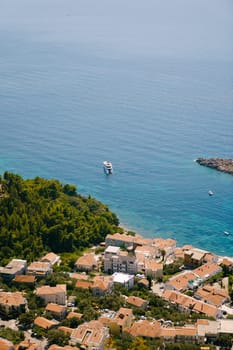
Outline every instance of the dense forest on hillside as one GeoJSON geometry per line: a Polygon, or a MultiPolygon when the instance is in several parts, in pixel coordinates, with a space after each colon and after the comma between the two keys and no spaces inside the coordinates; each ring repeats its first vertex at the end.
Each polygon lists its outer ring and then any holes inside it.
{"type": "Polygon", "coordinates": [[[115,231],[119,223],[116,215],[110,212],[108,207],[90,196],[86,197],[78,194],[75,186],[67,184],[63,185],[57,180],[48,180],[43,178],[37,177],[33,179],[24,179],[17,174],[6,172],[0,178],[0,264],[5,263],[10,257],[25,258],[29,261],[33,260],[41,255],[44,251],[63,252],[72,252],[103,241],[106,235],[115,231]]]}

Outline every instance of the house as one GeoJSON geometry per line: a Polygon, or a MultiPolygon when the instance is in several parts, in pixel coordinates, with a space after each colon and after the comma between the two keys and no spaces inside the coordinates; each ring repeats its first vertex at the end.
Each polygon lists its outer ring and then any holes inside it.
{"type": "Polygon", "coordinates": [[[69,327],[63,326],[59,326],[57,329],[61,331],[67,335],[71,336],[70,335],[72,334],[73,330],[74,329],[69,327]]]}
{"type": "Polygon", "coordinates": [[[4,280],[9,281],[14,279],[16,275],[21,275],[25,273],[26,271],[27,265],[27,261],[25,260],[17,259],[13,259],[4,267],[0,267],[0,275],[4,280]]]}
{"type": "Polygon", "coordinates": [[[193,281],[197,280],[197,275],[190,271],[185,271],[170,278],[165,284],[165,289],[174,290],[180,291],[181,292],[191,288],[191,281],[193,281]]]}
{"type": "Polygon", "coordinates": [[[36,317],[36,319],[34,321],[34,326],[36,326],[47,330],[53,328],[57,327],[59,323],[58,321],[53,320],[49,320],[43,317],[36,317]]]}
{"type": "Polygon", "coordinates": [[[134,337],[140,336],[146,339],[162,338],[164,340],[172,342],[176,342],[187,343],[187,342],[196,343],[197,339],[197,329],[195,326],[173,327],[161,327],[160,323],[156,321],[150,322],[147,320],[141,320],[134,323],[131,327],[126,329],[126,332],[130,334],[134,337]]]}
{"type": "Polygon", "coordinates": [[[135,248],[141,246],[153,246],[153,242],[154,242],[152,238],[146,238],[139,235],[135,235],[134,238],[134,244],[135,248]]]}
{"type": "Polygon", "coordinates": [[[75,265],[76,270],[81,271],[91,271],[95,269],[96,269],[98,264],[96,255],[93,253],[89,253],[85,254],[76,260],[75,265]]]}
{"type": "Polygon", "coordinates": [[[228,258],[223,258],[222,262],[221,260],[221,265],[228,269],[229,271],[233,271],[233,260],[231,260],[228,258]]]}
{"type": "Polygon", "coordinates": [[[199,338],[199,342],[202,343],[206,342],[211,343],[215,341],[218,335],[219,329],[219,321],[215,321],[204,319],[198,319],[196,323],[198,338],[199,338]]]}
{"type": "Polygon", "coordinates": [[[150,245],[140,245],[142,246],[137,246],[135,249],[135,255],[141,255],[146,259],[155,259],[158,253],[158,249],[154,246],[150,245]]]}
{"type": "Polygon", "coordinates": [[[54,318],[59,320],[63,319],[66,315],[66,307],[64,306],[52,303],[48,303],[45,310],[46,310],[46,312],[50,313],[54,318]]]}
{"type": "Polygon", "coordinates": [[[70,311],[72,312],[69,312],[68,316],[67,314],[67,319],[70,319],[75,318],[79,320],[80,319],[83,317],[83,314],[74,312],[70,311]]]}
{"type": "Polygon", "coordinates": [[[19,285],[23,286],[22,285],[34,287],[36,281],[36,277],[35,276],[27,275],[16,275],[14,279],[13,280],[14,283],[18,285],[19,285]]]}
{"type": "Polygon", "coordinates": [[[61,284],[57,284],[57,285],[53,287],[47,286],[38,287],[36,290],[36,295],[44,300],[45,304],[52,303],[63,305],[67,304],[66,303],[66,285],[61,284]]]}
{"type": "Polygon", "coordinates": [[[175,260],[182,259],[184,259],[184,250],[180,247],[176,247],[174,250],[174,256],[175,260]]]}
{"type": "Polygon", "coordinates": [[[79,280],[88,280],[89,278],[89,277],[86,273],[82,272],[84,273],[74,273],[76,272],[72,273],[71,272],[70,276],[72,279],[79,280]]]}
{"type": "Polygon", "coordinates": [[[133,274],[137,272],[137,260],[134,254],[124,251],[121,250],[120,247],[114,246],[109,246],[105,249],[104,258],[104,271],[108,273],[120,272],[133,274]]]}
{"type": "Polygon", "coordinates": [[[181,312],[186,311],[190,312],[192,311],[206,315],[210,317],[218,318],[222,317],[222,311],[216,307],[214,306],[198,300],[194,298],[181,293],[173,290],[173,291],[169,290],[165,290],[162,296],[164,299],[174,304],[178,305],[181,312]]]}
{"type": "Polygon", "coordinates": [[[201,301],[196,301],[193,306],[192,310],[195,312],[206,315],[210,317],[217,318],[221,318],[223,314],[221,310],[213,305],[211,305],[201,301]]]}
{"type": "Polygon", "coordinates": [[[160,252],[162,254],[163,251],[165,254],[164,256],[165,258],[169,256],[169,255],[173,255],[174,251],[174,250],[176,247],[176,240],[168,238],[168,239],[159,238],[155,238],[153,243],[154,245],[160,252]]]}
{"type": "Polygon", "coordinates": [[[49,262],[45,262],[35,261],[30,264],[27,269],[27,274],[29,275],[33,275],[37,277],[44,277],[51,273],[53,271],[49,262]]]}
{"type": "Polygon", "coordinates": [[[127,249],[133,249],[134,247],[135,237],[130,235],[124,234],[117,233],[113,234],[108,234],[105,239],[106,247],[111,246],[123,247],[127,249]]]}
{"type": "Polygon", "coordinates": [[[191,268],[195,268],[203,264],[205,256],[208,252],[204,250],[191,247],[193,248],[184,251],[184,265],[191,268]]]}
{"type": "Polygon", "coordinates": [[[78,280],[75,285],[76,288],[85,289],[87,289],[92,288],[93,284],[93,281],[79,280],[78,280]]]}
{"type": "Polygon", "coordinates": [[[93,284],[91,287],[92,291],[95,296],[101,296],[107,294],[111,292],[113,288],[113,280],[112,276],[95,276],[93,280],[93,284]]]}
{"type": "Polygon", "coordinates": [[[20,313],[25,312],[27,301],[21,292],[1,292],[0,290],[0,314],[4,316],[12,316],[12,318],[19,315],[20,313]]]}
{"type": "Polygon", "coordinates": [[[174,327],[175,329],[175,342],[183,343],[194,343],[194,344],[198,342],[198,337],[197,330],[196,326],[185,326],[183,327],[174,327]]]}
{"type": "Polygon", "coordinates": [[[145,266],[145,275],[154,278],[161,278],[163,275],[163,264],[156,262],[156,260],[152,259],[146,259],[144,264],[145,266]]]}
{"type": "Polygon", "coordinates": [[[8,341],[7,339],[1,338],[0,339],[0,349],[3,350],[14,350],[14,346],[12,342],[8,341]]]}
{"type": "Polygon", "coordinates": [[[115,272],[112,276],[113,278],[113,282],[116,283],[117,283],[129,289],[134,285],[134,275],[130,275],[128,274],[115,272]]]}
{"type": "Polygon", "coordinates": [[[83,346],[86,350],[104,350],[106,340],[108,339],[109,335],[109,331],[107,327],[103,326],[102,322],[97,321],[93,320],[89,322],[86,322],[80,325],[75,329],[73,331],[70,338],[70,343],[74,345],[79,344],[83,346]]]}
{"type": "Polygon", "coordinates": [[[136,337],[142,337],[146,339],[150,339],[150,340],[154,338],[158,338],[159,334],[160,326],[159,322],[155,321],[154,322],[150,322],[147,320],[139,320],[141,321],[134,322],[132,326],[125,329],[125,332],[129,333],[131,336],[136,337]]]}
{"type": "Polygon", "coordinates": [[[205,281],[221,272],[222,272],[222,267],[218,265],[217,264],[212,262],[208,262],[200,266],[194,270],[193,269],[193,273],[194,273],[204,281],[205,281]]]}
{"type": "Polygon", "coordinates": [[[219,307],[225,303],[229,301],[230,301],[230,297],[228,293],[225,289],[217,288],[213,286],[209,285],[205,285],[205,286],[198,288],[195,294],[195,297],[200,300],[202,300],[208,303],[217,307],[219,307]]]}
{"type": "Polygon", "coordinates": [[[196,343],[198,339],[197,332],[197,330],[195,326],[186,326],[182,327],[174,327],[160,328],[158,336],[164,340],[169,341],[175,343],[175,342],[186,343],[196,343]]]}
{"type": "Polygon", "coordinates": [[[51,264],[49,265],[53,265],[52,266],[56,264],[59,264],[61,261],[60,256],[59,256],[52,252],[51,252],[49,253],[48,253],[39,260],[42,262],[47,262],[51,264]]]}
{"type": "Polygon", "coordinates": [[[203,340],[207,340],[208,343],[214,342],[220,333],[225,335],[229,334],[233,335],[233,320],[229,319],[221,319],[216,321],[208,320],[197,320],[196,324],[199,340],[203,342],[203,340]]]}
{"type": "Polygon", "coordinates": [[[148,301],[145,300],[139,297],[133,296],[129,296],[126,300],[127,303],[131,305],[145,310],[146,309],[148,305],[148,301]]]}
{"type": "Polygon", "coordinates": [[[131,327],[132,323],[133,316],[133,312],[132,309],[121,307],[117,312],[110,322],[109,326],[112,334],[119,334],[123,332],[127,327],[131,327]]]}

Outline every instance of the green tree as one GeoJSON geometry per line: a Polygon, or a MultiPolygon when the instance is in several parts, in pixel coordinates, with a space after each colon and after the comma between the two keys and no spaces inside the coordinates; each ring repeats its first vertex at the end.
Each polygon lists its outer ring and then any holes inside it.
{"type": "Polygon", "coordinates": [[[108,207],[90,196],[86,197],[78,194],[75,186],[67,184],[63,186],[58,180],[49,180],[37,177],[33,179],[24,180],[18,175],[5,172],[1,183],[4,187],[5,195],[0,202],[0,265],[5,265],[11,257],[26,258],[28,262],[49,251],[53,251],[56,253],[81,251],[82,249],[98,243],[104,240],[106,235],[118,230],[119,221],[115,214],[110,212],[108,207]]]}
{"type": "Polygon", "coordinates": [[[48,345],[52,345],[55,344],[59,346],[63,346],[68,345],[70,336],[66,334],[63,331],[54,329],[55,330],[49,330],[47,336],[48,341],[48,345]]]}
{"type": "Polygon", "coordinates": [[[138,337],[134,339],[131,346],[130,345],[129,350],[139,350],[137,349],[144,350],[150,350],[150,347],[149,347],[144,339],[140,337],[138,337]]]}
{"type": "Polygon", "coordinates": [[[33,322],[35,318],[35,313],[31,311],[29,312],[23,313],[19,315],[19,322],[23,329],[29,329],[33,323],[33,322]]]}

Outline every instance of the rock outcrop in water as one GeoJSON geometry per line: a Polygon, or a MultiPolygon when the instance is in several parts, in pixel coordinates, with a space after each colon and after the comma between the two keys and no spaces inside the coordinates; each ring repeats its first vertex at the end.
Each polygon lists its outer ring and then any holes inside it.
{"type": "Polygon", "coordinates": [[[202,158],[197,158],[196,161],[198,163],[201,165],[215,169],[219,171],[227,173],[233,175],[233,159],[214,158],[208,158],[210,159],[202,158]]]}

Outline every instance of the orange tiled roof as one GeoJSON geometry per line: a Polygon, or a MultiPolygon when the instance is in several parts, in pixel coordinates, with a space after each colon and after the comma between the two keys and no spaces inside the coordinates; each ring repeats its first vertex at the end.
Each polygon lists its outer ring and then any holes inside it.
{"type": "Polygon", "coordinates": [[[205,314],[208,316],[212,317],[216,317],[218,310],[215,306],[211,305],[195,299],[189,296],[188,296],[176,291],[165,290],[163,294],[163,298],[171,302],[175,302],[175,303],[180,305],[187,309],[191,307],[193,311],[205,314]]]}
{"type": "Polygon", "coordinates": [[[36,277],[35,276],[27,275],[16,275],[14,279],[13,280],[14,282],[23,283],[35,283],[36,279],[36,277]]]}
{"type": "Polygon", "coordinates": [[[80,288],[85,289],[91,288],[93,286],[93,282],[92,281],[78,280],[75,285],[76,288],[80,288]]]}
{"type": "Polygon", "coordinates": [[[94,254],[92,253],[89,253],[85,254],[79,258],[77,260],[75,264],[77,266],[81,266],[91,268],[96,265],[96,258],[94,254]]]}
{"type": "Polygon", "coordinates": [[[207,263],[202,265],[194,270],[193,271],[195,274],[202,278],[209,278],[207,277],[216,274],[221,271],[222,271],[222,268],[218,265],[214,263],[210,262],[207,263]]]}
{"type": "Polygon", "coordinates": [[[26,304],[26,300],[21,292],[0,292],[0,304],[3,304],[11,306],[17,306],[24,305],[26,304]]]}
{"type": "Polygon", "coordinates": [[[161,337],[170,338],[174,338],[176,334],[175,328],[160,328],[158,336],[161,337]]]}
{"type": "Polygon", "coordinates": [[[53,320],[49,320],[43,317],[37,317],[34,321],[34,323],[35,325],[44,329],[50,329],[50,328],[59,324],[59,322],[53,320]]]}
{"type": "Polygon", "coordinates": [[[71,311],[71,313],[70,311],[67,317],[67,319],[74,318],[81,319],[83,316],[83,314],[74,312],[71,311]]]}
{"type": "Polygon", "coordinates": [[[14,346],[13,348],[13,343],[11,342],[6,339],[2,338],[0,338],[0,349],[3,350],[13,350],[14,346]]]}
{"type": "Polygon", "coordinates": [[[176,240],[172,239],[165,239],[161,238],[158,238],[154,239],[154,240],[156,247],[157,247],[162,250],[162,249],[166,249],[167,248],[176,246],[176,240]]]}
{"type": "Polygon", "coordinates": [[[189,281],[194,280],[198,277],[192,272],[188,272],[190,271],[183,273],[181,273],[169,279],[168,284],[173,286],[174,289],[178,290],[182,290],[188,287],[188,285],[189,281]]]}
{"type": "Polygon", "coordinates": [[[194,326],[186,326],[184,327],[175,327],[175,330],[176,336],[190,336],[194,337],[197,336],[197,328],[194,326]]]}
{"type": "Polygon", "coordinates": [[[213,261],[214,255],[214,254],[208,252],[208,254],[207,252],[204,256],[204,260],[207,261],[213,261]]]}
{"type": "Polygon", "coordinates": [[[163,270],[163,264],[155,262],[157,261],[153,259],[146,259],[145,262],[145,268],[148,270],[156,271],[161,270],[163,270]]]}
{"type": "Polygon", "coordinates": [[[69,276],[72,278],[78,280],[88,280],[89,278],[90,277],[86,274],[80,273],[73,273],[69,276]]]}
{"type": "Polygon", "coordinates": [[[129,296],[126,301],[128,302],[126,303],[133,305],[137,307],[141,307],[147,303],[147,301],[139,297],[133,296],[129,296]]]}
{"type": "Polygon", "coordinates": [[[200,301],[197,301],[194,306],[193,309],[193,311],[205,314],[208,316],[213,317],[215,318],[217,314],[218,309],[214,306],[200,301]]]}
{"type": "Polygon", "coordinates": [[[114,234],[108,234],[106,237],[106,239],[109,239],[116,240],[129,243],[133,243],[135,239],[133,236],[124,234],[116,233],[114,234]]]}
{"type": "Polygon", "coordinates": [[[42,271],[42,272],[50,270],[51,266],[50,268],[50,264],[49,262],[45,262],[35,261],[36,262],[32,262],[28,267],[27,270],[30,271],[42,271]]]}
{"type": "Polygon", "coordinates": [[[135,249],[135,253],[141,253],[145,255],[146,254],[151,255],[149,256],[154,256],[156,252],[157,248],[156,250],[156,247],[147,245],[141,245],[143,246],[139,246],[135,249]]]}
{"type": "Polygon", "coordinates": [[[60,327],[59,325],[58,330],[60,330],[67,334],[71,334],[73,331],[73,329],[69,327],[61,326],[60,327]]]}
{"type": "Polygon", "coordinates": [[[93,281],[93,285],[92,288],[97,288],[103,291],[107,291],[113,283],[113,279],[112,276],[95,276],[93,281]]]}
{"type": "Polygon", "coordinates": [[[225,289],[216,288],[210,285],[206,285],[206,286],[198,288],[196,294],[198,296],[205,300],[211,304],[216,305],[214,306],[219,306],[223,304],[225,300],[229,299],[229,295],[225,289]]]}
{"type": "Polygon", "coordinates": [[[118,325],[122,325],[123,326],[127,320],[129,318],[127,317],[132,317],[133,314],[132,309],[126,308],[121,307],[116,314],[114,320],[118,325]]]}
{"type": "Polygon", "coordinates": [[[85,345],[88,344],[93,344],[91,343],[99,344],[103,339],[105,335],[105,331],[106,329],[102,324],[102,323],[98,321],[92,320],[93,321],[83,323],[75,329],[73,331],[71,335],[72,338],[76,340],[76,341],[85,345]]]}
{"type": "Polygon", "coordinates": [[[224,258],[221,263],[222,264],[229,267],[233,266],[233,261],[230,260],[226,258],[224,258]]]}
{"type": "Polygon", "coordinates": [[[126,332],[130,333],[133,337],[137,337],[138,336],[152,338],[158,337],[160,326],[160,324],[156,321],[155,321],[152,323],[151,323],[147,320],[140,320],[142,321],[134,322],[133,324],[130,328],[126,328],[126,332]]]}
{"type": "Polygon", "coordinates": [[[197,325],[208,325],[209,324],[209,320],[205,319],[198,319],[196,322],[197,325]]]}
{"type": "Polygon", "coordinates": [[[65,307],[54,303],[49,303],[48,305],[47,303],[46,310],[47,311],[58,313],[61,313],[65,311],[66,309],[65,307]]]}
{"type": "Polygon", "coordinates": [[[60,284],[57,285],[53,287],[47,286],[47,285],[40,287],[37,288],[36,293],[38,295],[47,295],[61,293],[66,293],[66,285],[60,284]]]}
{"type": "Polygon", "coordinates": [[[41,261],[47,260],[48,262],[53,263],[55,261],[59,260],[60,258],[58,255],[52,252],[47,253],[45,256],[44,255],[41,259],[41,261]]]}
{"type": "Polygon", "coordinates": [[[138,235],[136,236],[135,237],[135,242],[137,245],[146,246],[151,246],[153,243],[153,239],[148,238],[144,238],[138,235]]]}

